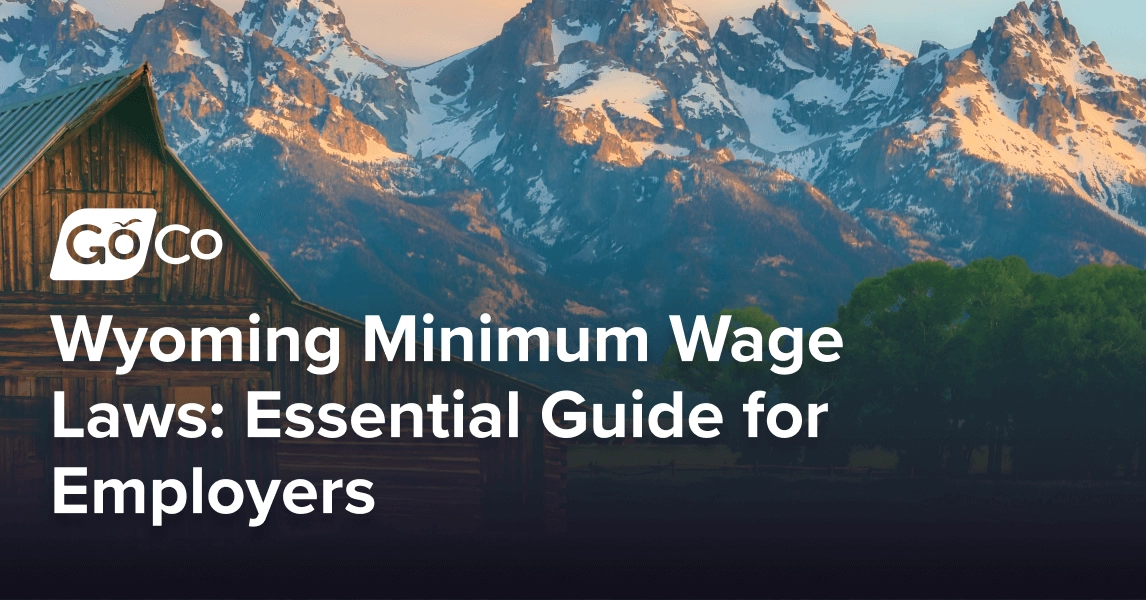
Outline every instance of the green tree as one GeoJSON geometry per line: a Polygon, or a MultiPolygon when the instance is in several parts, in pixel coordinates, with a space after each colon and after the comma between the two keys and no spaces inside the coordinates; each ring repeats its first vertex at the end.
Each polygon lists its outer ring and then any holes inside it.
{"type": "MultiPolygon", "coordinates": [[[[990,259],[979,260],[955,271],[955,284],[952,290],[963,307],[964,318],[956,324],[946,352],[948,376],[952,397],[957,405],[955,414],[960,420],[958,446],[953,455],[967,460],[974,449],[985,445],[988,449],[988,473],[998,475],[1002,469],[1003,448],[1009,435],[1013,419],[1013,400],[1024,391],[1024,382],[1027,375],[1021,341],[1023,316],[1032,304],[1028,287],[1034,275],[1021,258],[1011,257],[1001,261],[990,259]]],[[[965,470],[969,465],[952,465],[953,470],[965,470]]]]}
{"type": "MultiPolygon", "coordinates": [[[[987,472],[1001,474],[1005,447],[1011,446],[1015,467],[1031,476],[1129,467],[1146,449],[1146,272],[1130,267],[1086,266],[1063,278],[1032,273],[1022,259],[1013,257],[1002,260],[982,259],[958,269],[940,262],[917,263],[860,283],[838,313],[836,328],[844,338],[843,359],[826,365],[808,359],[799,373],[781,378],[770,371],[771,363],[682,362],[674,347],[662,366],[662,374],[712,398],[729,415],[742,415],[740,406],[754,390],[769,390],[769,402],[830,403],[830,440],[789,440],[782,444],[732,438],[732,445],[757,459],[779,449],[792,457],[795,444],[820,452],[820,460],[839,464],[853,445],[878,446],[899,453],[900,467],[965,475],[975,448],[987,447],[987,472]]],[[[721,312],[733,317],[733,327],[754,327],[766,338],[779,325],[757,308],[721,312]]]]}
{"type": "Polygon", "coordinates": [[[901,468],[919,468],[928,471],[940,468],[947,450],[951,448],[961,422],[956,399],[951,393],[948,347],[956,328],[965,318],[963,297],[958,292],[959,283],[952,268],[942,262],[922,262],[892,271],[883,277],[866,280],[855,289],[849,302],[839,310],[838,329],[843,337],[847,353],[841,363],[843,390],[832,409],[854,417],[860,442],[899,451],[901,468]]]}
{"type": "Polygon", "coordinates": [[[1146,384],[1146,274],[1136,268],[1087,266],[1062,279],[1039,278],[1030,286],[1033,303],[1024,326],[1022,343],[1027,362],[1026,393],[1017,395],[1015,450],[1019,468],[1031,473],[1107,470],[1117,465],[1128,465],[1136,449],[1140,449],[1146,425],[1144,389],[1146,384]]]}

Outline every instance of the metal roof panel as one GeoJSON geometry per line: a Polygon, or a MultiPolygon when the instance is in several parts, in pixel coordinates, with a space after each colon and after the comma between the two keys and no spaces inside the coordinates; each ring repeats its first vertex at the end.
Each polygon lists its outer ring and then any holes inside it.
{"type": "Polygon", "coordinates": [[[104,103],[120,88],[135,80],[135,74],[145,71],[146,67],[133,67],[96,78],[49,95],[35,98],[21,103],[0,107],[0,193],[5,193],[47,149],[63,136],[70,127],[89,111],[104,103]]]}

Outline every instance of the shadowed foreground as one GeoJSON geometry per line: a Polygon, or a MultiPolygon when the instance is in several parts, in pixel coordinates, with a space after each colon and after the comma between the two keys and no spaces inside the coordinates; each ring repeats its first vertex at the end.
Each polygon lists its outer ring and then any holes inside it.
{"type": "Polygon", "coordinates": [[[982,596],[1133,596],[1146,552],[1141,541],[1146,533],[1146,482],[1023,482],[926,479],[861,482],[774,477],[639,480],[576,476],[570,480],[569,533],[559,535],[491,534],[479,537],[404,537],[365,526],[319,536],[169,543],[159,538],[91,546],[36,540],[5,546],[0,572],[14,595],[69,595],[97,591],[109,596],[148,596],[157,593],[191,596],[588,596],[982,596]]]}

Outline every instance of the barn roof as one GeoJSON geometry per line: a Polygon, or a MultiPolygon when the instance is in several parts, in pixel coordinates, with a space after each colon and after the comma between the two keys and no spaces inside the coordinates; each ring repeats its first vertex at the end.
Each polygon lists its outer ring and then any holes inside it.
{"type": "Polygon", "coordinates": [[[78,124],[88,121],[86,114],[116,98],[145,71],[141,67],[118,71],[65,89],[56,93],[36,98],[22,103],[0,107],[0,193],[5,193],[35,161],[78,124]]]}
{"type": "Polygon", "coordinates": [[[87,81],[52,94],[34,98],[26,102],[0,107],[0,195],[6,194],[35,163],[72,134],[82,131],[132,93],[144,89],[150,109],[150,117],[156,129],[160,153],[166,162],[175,168],[197,189],[206,209],[227,229],[224,233],[230,236],[261,273],[276,283],[296,302],[301,300],[291,287],[265,259],[166,144],[154,92],[151,86],[150,66],[146,63],[142,66],[125,69],[87,81]]]}

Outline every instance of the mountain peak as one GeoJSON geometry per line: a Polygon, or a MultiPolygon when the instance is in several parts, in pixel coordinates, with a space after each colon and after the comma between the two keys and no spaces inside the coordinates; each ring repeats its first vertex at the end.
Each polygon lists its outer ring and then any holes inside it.
{"type": "Polygon", "coordinates": [[[296,49],[303,52],[323,51],[325,46],[343,41],[353,42],[344,15],[339,7],[331,0],[248,0],[234,18],[245,35],[253,31],[258,31],[270,38],[275,45],[296,55],[296,49]]]}
{"type": "Polygon", "coordinates": [[[946,49],[944,45],[936,41],[930,40],[922,40],[918,54],[921,57],[937,50],[942,50],[946,49]]]}
{"type": "Polygon", "coordinates": [[[1018,36],[1032,39],[1035,43],[1048,45],[1057,55],[1064,56],[1078,49],[1082,44],[1077,31],[1064,15],[1061,5],[1055,0],[1035,0],[1029,6],[1021,2],[1004,16],[997,19],[989,32],[997,37],[1011,37],[1018,36]]]}
{"type": "MultiPolygon", "coordinates": [[[[161,14],[173,16],[180,12],[189,12],[194,14],[196,19],[205,17],[217,20],[230,21],[230,15],[211,0],[165,0],[163,6],[157,11],[151,15],[161,14]]],[[[150,15],[146,14],[140,19],[145,19],[150,15]]]]}
{"type": "Polygon", "coordinates": [[[1107,65],[1095,43],[1084,47],[1075,28],[1065,16],[1059,3],[1053,0],[1036,0],[1029,5],[1020,3],[1004,16],[996,19],[992,27],[978,35],[972,47],[978,57],[987,57],[991,66],[998,70],[997,81],[1000,91],[1009,98],[1042,97],[1049,89],[1064,94],[1088,93],[1096,88],[1107,87],[1120,77],[1107,65]]]}
{"type": "Polygon", "coordinates": [[[1030,6],[1030,12],[1039,15],[1048,15],[1055,18],[1063,19],[1063,13],[1061,5],[1057,0],[1034,0],[1030,6]]]}
{"type": "Polygon", "coordinates": [[[849,51],[856,42],[901,65],[910,60],[910,54],[892,46],[879,43],[874,27],[869,25],[858,31],[854,30],[845,20],[822,0],[774,0],[756,11],[751,18],[725,21],[728,27],[745,31],[758,30],[764,39],[769,39],[779,44],[779,48],[789,59],[819,72],[814,64],[849,51]]]}
{"type": "Polygon", "coordinates": [[[244,35],[256,33],[266,36],[271,43],[305,64],[321,79],[333,95],[341,100],[342,105],[362,121],[381,132],[390,146],[399,149],[404,148],[403,138],[406,134],[406,111],[413,103],[409,84],[402,69],[389,64],[353,39],[342,10],[333,0],[248,0],[234,18],[244,35]],[[388,102],[376,102],[377,98],[389,98],[388,102]]]}
{"type": "Polygon", "coordinates": [[[700,133],[705,140],[725,142],[735,134],[746,132],[740,116],[729,101],[708,27],[697,13],[686,6],[669,0],[632,0],[611,7],[601,39],[607,50],[641,73],[655,78],[676,98],[682,115],[689,128],[700,133]]]}
{"type": "Polygon", "coordinates": [[[430,154],[448,153],[474,166],[490,157],[500,142],[500,135],[514,115],[532,114],[535,107],[545,116],[571,120],[559,126],[578,153],[585,149],[619,164],[639,164],[657,148],[686,153],[698,134],[704,145],[724,145],[747,130],[728,97],[708,28],[696,12],[670,0],[533,0],[506,24],[498,37],[473,50],[411,72],[415,80],[427,84],[419,101],[419,120],[432,113],[440,116],[429,119],[431,125],[410,135],[410,146],[430,154]],[[465,128],[445,117],[471,122],[465,128]]]}
{"type": "Polygon", "coordinates": [[[225,66],[231,61],[242,62],[241,32],[237,29],[229,14],[209,0],[166,0],[162,8],[156,12],[143,15],[137,22],[132,34],[134,45],[132,59],[136,62],[151,61],[156,63],[156,72],[164,72],[169,63],[174,63],[171,68],[181,69],[187,60],[202,60],[216,56],[216,62],[225,66]]]}
{"type": "Polygon", "coordinates": [[[0,77],[0,93],[11,94],[7,99],[13,101],[39,94],[51,92],[124,67],[124,32],[110,30],[99,25],[92,14],[78,2],[53,0],[6,0],[0,3],[3,18],[0,22],[0,63],[3,73],[0,77]]]}
{"type": "Polygon", "coordinates": [[[162,10],[166,10],[191,7],[203,9],[208,9],[215,6],[211,0],[165,0],[162,10]]]}
{"type": "Polygon", "coordinates": [[[15,16],[22,19],[26,16],[31,19],[34,14],[36,19],[60,19],[59,28],[61,34],[67,36],[73,36],[79,31],[93,30],[100,27],[92,13],[75,0],[41,0],[19,1],[9,0],[2,3],[13,7],[8,17],[15,16]],[[21,9],[14,6],[21,4],[25,6],[21,9]]]}
{"type": "Polygon", "coordinates": [[[844,20],[822,0],[776,0],[774,5],[776,10],[785,14],[790,18],[807,24],[826,28],[842,36],[852,36],[855,32],[844,20]]]}
{"type": "MultiPolygon", "coordinates": [[[[752,17],[723,21],[715,37],[722,69],[740,113],[745,116],[751,130],[751,144],[767,153],[779,152],[811,143],[828,133],[881,122],[880,113],[890,108],[889,102],[899,83],[902,70],[911,58],[910,54],[879,42],[875,29],[869,25],[857,33],[821,0],[778,0],[757,10],[752,17]]],[[[812,169],[813,161],[804,161],[802,169],[812,169]]],[[[796,165],[785,165],[787,169],[796,169],[796,165]]]]}

